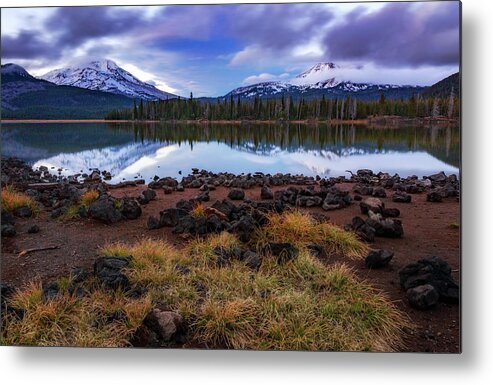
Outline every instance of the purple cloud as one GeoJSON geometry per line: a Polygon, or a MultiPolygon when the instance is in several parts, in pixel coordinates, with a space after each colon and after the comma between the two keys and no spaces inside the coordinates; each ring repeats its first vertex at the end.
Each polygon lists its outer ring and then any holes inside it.
{"type": "Polygon", "coordinates": [[[16,36],[2,36],[1,54],[2,58],[15,58],[30,59],[37,58],[41,56],[43,57],[56,58],[60,56],[60,52],[56,50],[49,44],[39,38],[39,33],[32,31],[23,30],[16,36]]]}
{"type": "Polygon", "coordinates": [[[460,3],[456,1],[418,3],[392,3],[375,12],[365,13],[358,10],[349,14],[344,21],[331,29],[327,34],[325,41],[327,53],[332,60],[371,62],[383,66],[389,67],[433,65],[455,65],[459,63],[459,11],[460,3]]]}

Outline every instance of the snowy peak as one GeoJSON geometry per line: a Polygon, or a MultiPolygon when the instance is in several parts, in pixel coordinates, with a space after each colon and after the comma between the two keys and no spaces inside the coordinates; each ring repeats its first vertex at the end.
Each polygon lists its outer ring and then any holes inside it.
{"type": "Polygon", "coordinates": [[[327,85],[334,86],[338,83],[334,75],[334,70],[340,67],[331,62],[325,62],[323,63],[318,63],[309,69],[296,76],[293,80],[293,84],[300,85],[309,85],[319,83],[324,83],[327,85]]]}
{"type": "Polygon", "coordinates": [[[172,98],[176,96],[158,89],[154,86],[148,83],[143,82],[110,60],[104,60],[100,61],[92,61],[71,67],[53,70],[40,77],[58,85],[65,85],[88,89],[108,92],[146,100],[154,100],[172,98]]]}

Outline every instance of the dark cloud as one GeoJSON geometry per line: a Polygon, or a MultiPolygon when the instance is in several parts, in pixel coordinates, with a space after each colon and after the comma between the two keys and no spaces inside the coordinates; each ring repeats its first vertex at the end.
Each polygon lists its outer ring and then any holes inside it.
{"type": "Polygon", "coordinates": [[[135,10],[127,9],[122,10],[115,7],[64,7],[59,9],[46,21],[46,28],[59,33],[56,45],[61,48],[73,47],[83,43],[90,39],[116,35],[128,32],[142,25],[143,21],[141,13],[137,7],[135,10]]]}
{"type": "Polygon", "coordinates": [[[378,65],[391,67],[433,65],[455,65],[459,63],[459,2],[452,1],[439,3],[435,2],[417,4],[409,3],[392,3],[375,12],[364,14],[358,11],[350,13],[344,22],[337,25],[328,32],[325,40],[327,53],[333,61],[339,60],[373,62],[378,65]]]}
{"type": "Polygon", "coordinates": [[[60,56],[59,51],[52,46],[40,39],[37,32],[22,30],[16,37],[8,36],[2,36],[1,43],[2,43],[1,50],[1,58],[24,59],[32,59],[40,57],[40,56],[48,58],[56,58],[60,56]]]}
{"type": "Polygon", "coordinates": [[[334,17],[332,13],[325,4],[274,4],[254,5],[248,4],[234,7],[234,12],[229,16],[230,29],[237,37],[262,46],[273,49],[281,49],[298,45],[308,41],[334,17]]]}

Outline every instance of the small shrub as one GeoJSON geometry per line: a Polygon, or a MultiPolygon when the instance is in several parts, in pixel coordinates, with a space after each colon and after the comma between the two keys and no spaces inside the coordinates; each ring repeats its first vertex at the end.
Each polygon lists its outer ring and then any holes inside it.
{"type": "Polygon", "coordinates": [[[191,215],[195,218],[206,217],[207,215],[205,206],[201,203],[200,203],[196,205],[192,208],[191,215]]]}

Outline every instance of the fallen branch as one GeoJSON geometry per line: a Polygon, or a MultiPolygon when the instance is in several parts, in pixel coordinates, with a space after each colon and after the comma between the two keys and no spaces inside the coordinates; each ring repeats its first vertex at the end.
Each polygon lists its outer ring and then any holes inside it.
{"type": "Polygon", "coordinates": [[[27,249],[20,252],[18,256],[21,257],[33,252],[47,250],[59,249],[59,246],[46,246],[48,247],[35,248],[27,249]]]}

